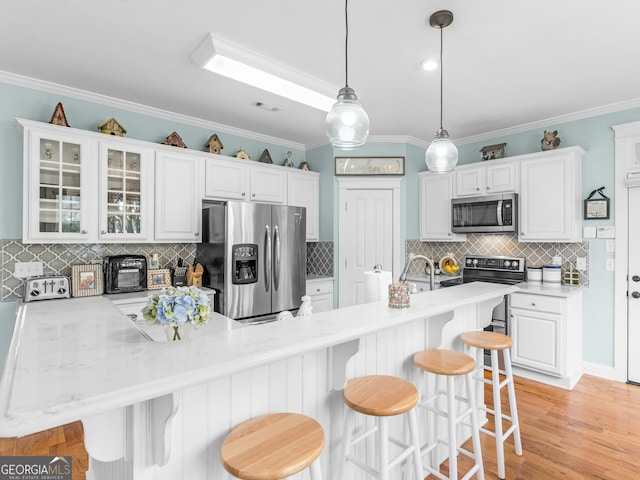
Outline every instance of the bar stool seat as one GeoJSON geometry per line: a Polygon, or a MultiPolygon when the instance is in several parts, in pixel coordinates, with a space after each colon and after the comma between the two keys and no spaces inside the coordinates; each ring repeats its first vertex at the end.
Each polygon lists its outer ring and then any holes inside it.
{"type": "Polygon", "coordinates": [[[498,478],[505,479],[504,444],[507,438],[513,434],[515,450],[516,455],[522,456],[522,448],[514,385],[510,354],[510,349],[513,344],[511,337],[497,332],[473,331],[462,333],[460,338],[463,343],[472,347],[489,350],[491,354],[491,363],[492,379],[484,379],[484,368],[479,368],[476,378],[479,382],[491,384],[493,389],[493,409],[484,406],[480,407],[489,414],[494,416],[494,432],[484,427],[479,430],[484,433],[496,438],[496,445],[498,478]],[[500,391],[506,385],[507,389],[510,409],[510,415],[506,415],[502,411],[500,391]],[[498,352],[502,352],[505,371],[499,370],[498,352]],[[503,419],[511,423],[507,430],[503,432],[503,419]],[[505,376],[505,380],[501,382],[499,377],[502,372],[505,376]]]}
{"type": "Polygon", "coordinates": [[[223,442],[220,453],[223,466],[231,475],[243,480],[281,480],[293,475],[309,467],[312,480],[321,480],[319,456],[323,449],[325,440],[323,429],[317,421],[305,415],[294,413],[274,413],[250,420],[233,429],[223,442]]]}
{"type": "Polygon", "coordinates": [[[476,473],[478,480],[484,480],[484,472],[479,434],[479,428],[472,376],[475,369],[475,362],[473,358],[465,353],[443,349],[431,349],[418,352],[414,355],[414,364],[426,373],[436,374],[435,393],[419,404],[428,411],[446,418],[447,422],[448,437],[446,442],[440,440],[438,432],[438,423],[436,418],[432,426],[434,437],[421,451],[421,456],[431,452],[431,465],[424,465],[425,470],[440,479],[458,479],[457,453],[461,453],[474,460],[474,466],[461,478],[468,479],[476,473]],[[468,418],[470,418],[473,453],[458,446],[456,430],[457,425],[464,422],[468,418]],[[439,459],[437,455],[437,448],[440,443],[444,443],[448,446],[449,468],[449,477],[445,477],[439,470],[439,459]],[[467,398],[456,395],[455,386],[455,378],[464,377],[467,394],[467,398]],[[446,397],[447,408],[443,411],[438,405],[438,401],[442,396],[446,397]],[[460,413],[456,407],[456,401],[466,404],[466,408],[460,413]],[[442,378],[446,378],[446,390],[439,389],[442,378]]]}
{"type": "Polygon", "coordinates": [[[416,480],[423,480],[416,413],[414,408],[419,400],[418,391],[412,383],[397,377],[382,375],[370,375],[350,380],[344,390],[344,402],[350,408],[346,409],[342,457],[338,479],[344,479],[347,462],[351,462],[377,478],[385,480],[390,479],[390,470],[411,454],[413,457],[414,476],[416,480]],[[352,446],[378,432],[377,469],[351,454],[352,446]],[[387,418],[407,413],[411,443],[407,445],[400,441],[389,436],[387,418]],[[355,412],[376,418],[376,426],[353,438],[355,412]],[[389,457],[389,450],[390,442],[403,450],[392,461],[389,457]]]}

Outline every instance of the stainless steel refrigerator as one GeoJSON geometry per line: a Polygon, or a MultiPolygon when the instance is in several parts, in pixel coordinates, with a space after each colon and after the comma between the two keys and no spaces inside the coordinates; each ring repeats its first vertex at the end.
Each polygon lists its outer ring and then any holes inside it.
{"type": "Polygon", "coordinates": [[[204,201],[202,216],[203,242],[198,245],[196,260],[204,266],[203,285],[216,290],[214,310],[226,316],[247,323],[261,323],[275,319],[277,313],[287,310],[295,315],[301,303],[301,297],[305,295],[306,281],[306,208],[237,201],[204,201]]]}

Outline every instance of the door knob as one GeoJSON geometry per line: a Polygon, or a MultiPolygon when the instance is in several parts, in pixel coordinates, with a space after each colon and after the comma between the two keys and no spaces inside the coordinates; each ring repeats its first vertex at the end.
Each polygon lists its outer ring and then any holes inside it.
{"type": "Polygon", "coordinates": [[[636,291],[635,291],[631,293],[631,296],[636,299],[640,298],[640,292],[636,291]]]}
{"type": "Polygon", "coordinates": [[[634,275],[633,274],[632,279],[635,282],[639,282],[640,280],[640,276],[636,275],[634,275]]]}

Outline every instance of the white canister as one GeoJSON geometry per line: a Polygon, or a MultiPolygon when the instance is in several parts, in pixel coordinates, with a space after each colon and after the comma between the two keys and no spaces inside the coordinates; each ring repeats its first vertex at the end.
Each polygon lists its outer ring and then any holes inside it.
{"type": "Polygon", "coordinates": [[[541,283],[542,281],[542,266],[531,266],[527,267],[527,278],[528,282],[535,283],[541,283]]]}
{"type": "Polygon", "coordinates": [[[561,285],[561,270],[562,270],[560,265],[543,265],[543,271],[542,275],[543,279],[543,283],[553,285],[561,285]]]}

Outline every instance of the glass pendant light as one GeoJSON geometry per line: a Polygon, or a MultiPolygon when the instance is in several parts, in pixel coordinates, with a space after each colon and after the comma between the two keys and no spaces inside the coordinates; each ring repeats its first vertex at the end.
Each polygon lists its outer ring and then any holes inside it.
{"type": "Polygon", "coordinates": [[[345,1],[345,87],[341,88],[337,96],[337,101],[333,106],[332,110],[328,113],[325,119],[325,130],[331,144],[334,148],[347,149],[353,149],[363,146],[366,142],[368,136],[370,124],[369,119],[367,114],[360,104],[357,96],[354,90],[348,86],[348,0],[345,1]]]}
{"type": "Polygon", "coordinates": [[[458,160],[458,151],[455,145],[449,138],[449,133],[442,127],[443,109],[443,66],[442,61],[443,53],[443,29],[450,25],[453,21],[453,13],[447,10],[442,10],[431,15],[430,20],[430,25],[434,28],[440,29],[441,42],[440,59],[440,127],[436,133],[433,140],[427,149],[425,155],[426,164],[429,170],[435,173],[444,173],[453,170],[458,160]]]}

